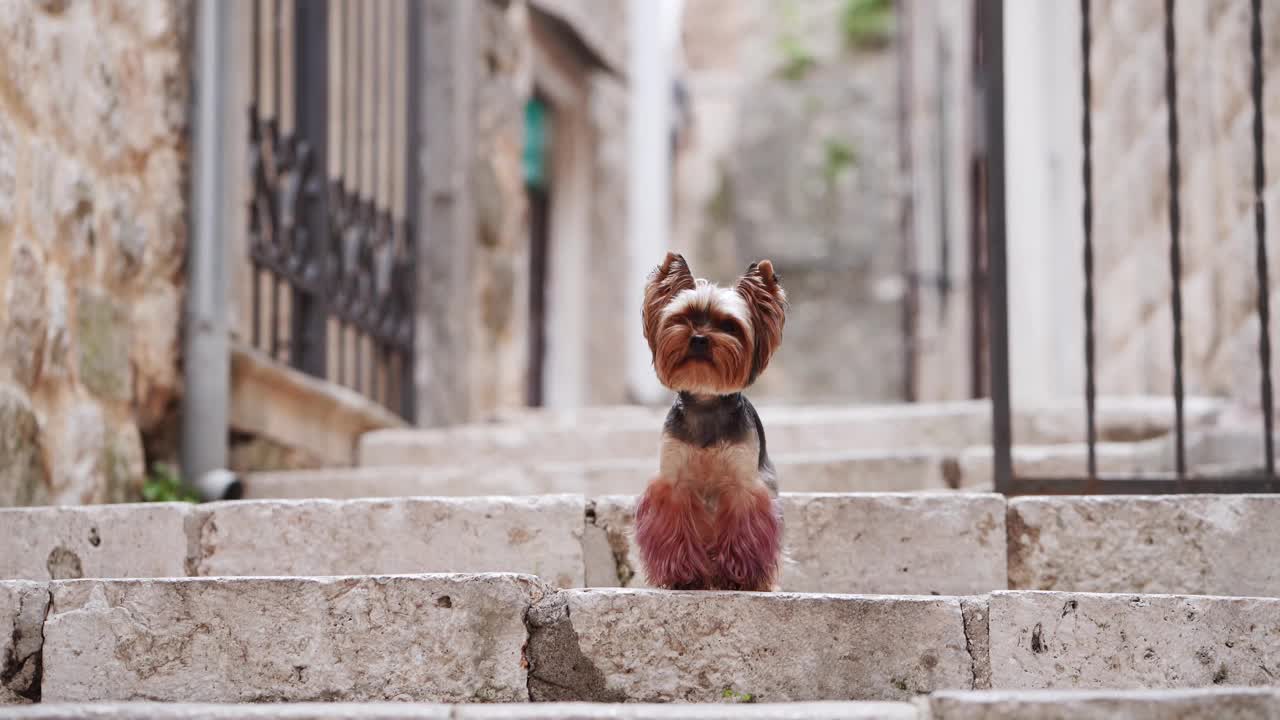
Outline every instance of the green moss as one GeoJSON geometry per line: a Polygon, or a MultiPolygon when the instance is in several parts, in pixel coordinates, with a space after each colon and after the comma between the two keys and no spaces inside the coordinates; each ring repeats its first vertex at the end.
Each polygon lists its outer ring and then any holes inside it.
{"type": "Polygon", "coordinates": [[[756,703],[759,701],[754,694],[748,693],[739,693],[730,688],[725,688],[722,693],[722,699],[731,700],[735,703],[756,703]]]}
{"type": "Polygon", "coordinates": [[[779,40],[780,50],[783,56],[783,62],[780,72],[785,79],[794,82],[804,79],[816,64],[816,57],[793,35],[785,35],[779,40]]]}
{"type": "Polygon", "coordinates": [[[83,290],[77,294],[76,316],[79,378],[82,384],[99,397],[118,400],[128,400],[131,394],[130,335],[128,316],[125,310],[105,295],[83,290]]]}
{"type": "Polygon", "coordinates": [[[824,176],[829,185],[834,185],[842,173],[851,168],[857,161],[856,152],[852,144],[844,140],[835,138],[828,138],[825,143],[824,176]]]}
{"type": "Polygon", "coordinates": [[[198,497],[183,485],[179,474],[175,468],[163,463],[157,463],[144,483],[142,491],[143,499],[149,502],[198,502],[198,497]]]}
{"type": "Polygon", "coordinates": [[[888,41],[893,31],[894,17],[892,0],[846,0],[842,14],[841,22],[846,46],[850,49],[859,49],[882,46],[888,41]]]}

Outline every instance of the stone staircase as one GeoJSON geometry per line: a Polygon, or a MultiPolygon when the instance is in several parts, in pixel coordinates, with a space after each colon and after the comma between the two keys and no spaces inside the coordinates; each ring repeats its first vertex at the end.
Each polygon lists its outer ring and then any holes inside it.
{"type": "MultiPolygon", "coordinates": [[[[364,440],[362,468],[249,477],[248,487],[318,487],[320,477],[341,496],[380,486],[388,497],[0,509],[0,718],[1103,718],[1129,717],[1280,718],[1280,562],[1280,496],[1068,497],[1013,498],[980,492],[786,492],[783,593],[670,593],[647,588],[630,537],[634,494],[644,483],[642,423],[651,453],[656,425],[646,411],[627,409],[565,417],[533,413],[509,417],[495,427],[379,434],[364,440]],[[501,484],[479,482],[494,467],[521,467],[558,484],[556,494],[500,494],[501,484]],[[573,485],[613,463],[618,485],[573,485]],[[381,466],[422,451],[419,468],[381,466]],[[413,493],[445,477],[452,492],[413,493]],[[452,464],[474,452],[496,463],[452,464]],[[558,476],[555,467],[586,467],[583,475],[558,476]],[[543,458],[512,466],[524,449],[543,458]]],[[[783,409],[765,421],[793,428],[776,435],[804,465],[823,466],[835,490],[850,461],[841,433],[881,432],[878,442],[937,443],[916,456],[953,457],[983,440],[980,407],[937,419],[918,407],[878,423],[864,409],[783,409]]],[[[1107,432],[1140,445],[1163,442],[1161,418],[1112,408],[1107,432]]],[[[1046,445],[1070,436],[1042,414],[1018,421],[1046,445]]]]}

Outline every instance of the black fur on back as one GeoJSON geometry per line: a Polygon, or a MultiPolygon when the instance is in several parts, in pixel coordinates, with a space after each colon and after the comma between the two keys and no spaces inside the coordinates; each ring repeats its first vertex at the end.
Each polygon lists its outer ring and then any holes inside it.
{"type": "Polygon", "coordinates": [[[721,396],[696,397],[689,393],[681,392],[676,399],[665,420],[663,434],[694,446],[704,448],[719,444],[745,443],[753,431],[757,435],[759,447],[758,469],[773,471],[767,453],[764,429],[758,414],[748,399],[740,393],[721,396]]]}

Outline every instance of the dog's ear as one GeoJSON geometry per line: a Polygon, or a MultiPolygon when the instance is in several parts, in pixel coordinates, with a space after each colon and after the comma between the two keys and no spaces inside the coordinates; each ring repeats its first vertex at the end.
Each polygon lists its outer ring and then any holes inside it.
{"type": "Polygon", "coordinates": [[[737,283],[736,290],[744,299],[750,314],[754,339],[751,378],[753,382],[767,367],[772,356],[781,343],[787,305],[786,295],[773,268],[771,261],[766,259],[752,264],[737,283]]]}
{"type": "Polygon", "coordinates": [[[662,264],[653,270],[646,283],[644,293],[644,302],[642,312],[644,335],[652,351],[656,351],[656,343],[662,311],[671,300],[682,291],[695,288],[695,280],[683,256],[669,251],[662,264]]]}

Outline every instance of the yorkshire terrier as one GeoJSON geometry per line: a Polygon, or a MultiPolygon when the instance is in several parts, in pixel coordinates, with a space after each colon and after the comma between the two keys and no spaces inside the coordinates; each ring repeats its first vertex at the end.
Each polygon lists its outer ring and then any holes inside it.
{"type": "Polygon", "coordinates": [[[644,290],[643,325],[659,381],[679,394],[666,418],[661,441],[659,474],[647,486],[636,507],[635,535],[647,579],[655,588],[766,591],[776,589],[781,553],[782,521],[775,470],[767,455],[764,429],[756,410],[742,393],[766,368],[780,344],[788,301],[769,259],[752,264],[731,290],[694,277],[683,256],[671,252],[649,277],[644,290]]]}

